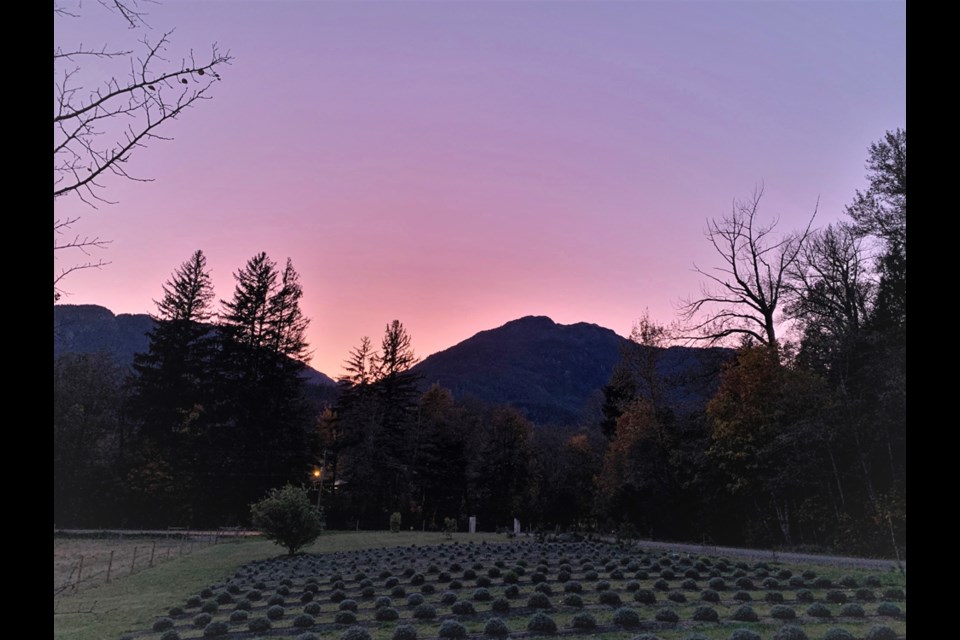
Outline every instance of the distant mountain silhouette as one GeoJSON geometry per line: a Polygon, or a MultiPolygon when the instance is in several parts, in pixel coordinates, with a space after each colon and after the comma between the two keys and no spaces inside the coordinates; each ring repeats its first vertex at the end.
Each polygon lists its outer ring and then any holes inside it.
{"type": "MultiPolygon", "coordinates": [[[[124,366],[131,366],[136,353],[145,353],[150,346],[146,335],[153,327],[155,322],[148,314],[114,314],[107,308],[96,305],[64,305],[54,305],[54,359],[65,353],[108,353],[124,366]]],[[[307,366],[303,374],[308,383],[324,386],[334,386],[335,382],[326,375],[307,366]]]]}
{"type": "MultiPolygon", "coordinates": [[[[424,387],[437,383],[452,391],[455,397],[474,397],[486,402],[511,404],[521,410],[535,423],[572,424],[598,410],[603,387],[609,382],[614,368],[621,356],[621,348],[629,342],[611,330],[589,323],[561,325],[544,316],[527,316],[507,323],[501,327],[481,332],[450,348],[430,356],[413,368],[421,376],[424,387]]],[[[657,371],[667,381],[666,398],[674,410],[685,411],[702,408],[715,390],[720,366],[732,353],[729,349],[711,348],[672,347],[663,350],[657,371]]]]}

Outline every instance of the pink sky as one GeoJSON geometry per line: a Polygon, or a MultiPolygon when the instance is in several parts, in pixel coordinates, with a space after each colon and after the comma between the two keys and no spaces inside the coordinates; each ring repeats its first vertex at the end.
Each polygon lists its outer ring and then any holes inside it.
{"type": "MultiPolygon", "coordinates": [[[[805,225],[819,197],[818,227],[837,220],[864,180],[867,146],[906,122],[905,3],[896,2],[357,2],[171,0],[146,7],[153,38],[175,26],[169,57],[174,60],[217,42],[235,57],[209,101],[188,112],[165,132],[175,139],[138,150],[127,168],[153,182],[105,181],[105,195],[119,204],[93,210],[72,199],[56,202],[55,216],[83,215],[74,231],[113,240],[101,255],[110,266],[73,274],[63,284],[70,304],[101,304],[120,314],[153,312],[164,281],[197,248],[207,254],[219,299],[232,297],[234,271],[262,250],[281,266],[289,256],[301,275],[314,367],[336,377],[348,352],[367,334],[378,344],[386,324],[396,318],[405,324],[421,357],[526,314],[547,315],[560,323],[592,322],[626,335],[646,308],[657,321],[671,322],[679,299],[697,293],[700,280],[691,267],[719,265],[703,235],[706,219],[729,211],[733,198],[748,198],[759,181],[766,185],[762,211],[789,230],[805,225]]],[[[80,19],[55,21],[57,43],[124,44],[137,35],[93,2],[86,2],[80,19]]],[[[73,260],[65,254],[54,262],[55,271],[73,260]]]]}

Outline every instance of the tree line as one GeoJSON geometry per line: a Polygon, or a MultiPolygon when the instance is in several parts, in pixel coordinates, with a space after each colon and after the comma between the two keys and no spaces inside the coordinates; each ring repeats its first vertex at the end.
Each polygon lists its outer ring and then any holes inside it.
{"type": "Polygon", "coordinates": [[[132,376],[90,358],[71,356],[55,363],[55,522],[192,524],[246,522],[248,505],[268,490],[289,483],[310,487],[331,528],[385,528],[395,512],[406,528],[441,530],[447,518],[477,517],[482,529],[507,528],[518,517],[525,529],[599,531],[721,544],[816,548],[888,556],[904,553],[906,545],[906,341],[906,133],[897,129],[868,149],[868,189],[856,192],[844,222],[782,234],[759,217],[761,191],[709,226],[707,235],[726,266],[712,273],[701,298],[689,302],[686,329],[676,331],[645,318],[637,324],[593,416],[572,427],[534,425],[513,407],[486,404],[435,385],[426,390],[412,370],[417,361],[411,336],[399,320],[387,324],[378,346],[366,337],[349,354],[335,395],[311,398],[299,374],[307,351],[298,277],[289,260],[282,272],[262,253],[236,273],[236,290],[217,316],[203,254],[198,251],[164,286],[149,351],[136,359],[132,376]],[[737,343],[706,407],[680,408],[669,403],[669,389],[679,382],[660,372],[659,354],[677,336],[737,343]]]}

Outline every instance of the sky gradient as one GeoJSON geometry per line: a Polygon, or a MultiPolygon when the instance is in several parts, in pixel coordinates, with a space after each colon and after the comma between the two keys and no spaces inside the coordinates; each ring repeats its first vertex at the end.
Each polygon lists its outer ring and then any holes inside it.
{"type": "MultiPolygon", "coordinates": [[[[207,255],[219,300],[232,297],[235,270],[264,250],[281,266],[289,256],[301,276],[314,368],[336,377],[349,350],[366,334],[378,345],[386,324],[398,318],[407,328],[421,358],[522,315],[547,315],[560,323],[593,322],[625,335],[646,308],[656,321],[671,322],[678,302],[699,292],[700,277],[691,268],[720,265],[704,236],[707,219],[728,213],[734,198],[745,199],[763,182],[762,216],[779,218],[784,232],[805,226],[819,200],[816,227],[840,220],[856,189],[863,189],[867,146],[906,122],[906,9],[902,2],[357,2],[170,0],[146,7],[152,39],[175,27],[167,56],[176,62],[192,48],[200,55],[215,41],[235,57],[208,100],[186,113],[164,132],[174,140],[154,142],[134,154],[127,169],[151,182],[104,180],[106,197],[118,203],[93,210],[75,200],[57,200],[54,216],[81,215],[74,232],[113,241],[99,256],[112,264],[72,274],[62,284],[65,304],[100,304],[118,313],[154,313],[163,281],[198,248],[207,255]]],[[[55,42],[124,45],[140,36],[93,2],[83,4],[81,18],[55,21],[55,42]]],[[[55,271],[72,263],[73,255],[55,256],[55,271]]],[[[92,79],[111,70],[85,68],[92,79]]]]}

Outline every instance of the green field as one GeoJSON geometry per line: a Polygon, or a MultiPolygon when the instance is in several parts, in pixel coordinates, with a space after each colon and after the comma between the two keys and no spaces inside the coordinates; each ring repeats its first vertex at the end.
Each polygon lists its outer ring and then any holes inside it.
{"type": "MultiPolygon", "coordinates": [[[[110,640],[125,636],[155,640],[162,634],[151,630],[153,623],[177,605],[186,611],[175,616],[178,632],[183,639],[204,637],[202,628],[190,625],[200,611],[198,604],[184,604],[210,588],[202,602],[213,602],[216,594],[226,598],[212,616],[231,628],[226,637],[259,637],[247,630],[247,622],[227,622],[234,605],[253,584],[263,594],[250,611],[251,620],[267,613],[267,598],[282,593],[288,613],[273,622],[268,638],[293,640],[305,630],[293,627],[293,619],[311,604],[315,623],[311,630],[317,637],[339,638],[349,625],[333,623],[341,608],[336,597],[355,599],[357,623],[367,628],[374,640],[390,640],[398,623],[415,624],[419,638],[436,638],[445,618],[460,620],[469,635],[482,638],[489,617],[502,617],[512,634],[523,632],[533,611],[529,598],[544,590],[554,605],[547,612],[564,636],[628,640],[642,632],[654,633],[664,640],[683,640],[695,631],[712,640],[727,640],[735,629],[746,628],[769,640],[785,622],[771,616],[776,604],[767,592],[774,591],[798,616],[788,623],[800,626],[811,640],[821,640],[830,629],[846,629],[856,638],[864,638],[872,626],[885,625],[904,638],[906,602],[896,601],[902,616],[878,615],[876,610],[886,589],[905,588],[905,575],[892,571],[861,571],[821,565],[802,565],[714,558],[598,543],[541,545],[528,539],[509,540],[498,534],[456,534],[452,543],[442,533],[336,532],[325,534],[305,552],[323,556],[288,559],[278,546],[257,537],[197,547],[190,552],[114,578],[110,583],[84,587],[55,598],[54,638],[110,640]],[[600,591],[616,594],[623,607],[636,609],[644,623],[640,628],[618,627],[614,613],[617,606],[604,606],[600,591]],[[399,622],[379,621],[373,595],[361,596],[363,584],[376,585],[376,596],[392,595],[399,622]],[[844,615],[840,602],[831,601],[830,591],[842,591],[851,603],[861,604],[867,615],[859,619],[844,615]],[[858,601],[855,588],[838,584],[844,577],[863,586],[868,578],[875,581],[876,601],[858,601]],[[702,600],[711,572],[727,580],[716,603],[702,600]],[[590,632],[575,632],[571,627],[574,616],[585,611],[594,617],[598,627],[590,632]],[[476,612],[461,615],[440,597],[452,590],[476,612]],[[485,585],[493,598],[513,597],[510,611],[497,612],[490,600],[476,597],[485,585]],[[804,571],[812,571],[803,583],[810,589],[789,586],[785,578],[776,586],[762,585],[779,573],[799,580],[804,571]],[[571,581],[579,583],[585,607],[569,607],[564,599],[571,581]],[[737,575],[753,580],[747,603],[740,602],[733,583],[737,575]],[[519,571],[520,596],[507,595],[504,574],[512,569],[519,571]],[[732,620],[734,610],[746,603],[760,616],[754,623],[732,620]],[[432,619],[415,619],[411,595],[437,611],[432,619]],[[707,604],[719,613],[719,622],[697,622],[694,611],[707,604]],[[656,592],[656,605],[634,602],[637,588],[656,592]],[[674,625],[656,622],[654,616],[667,608],[680,618],[674,625]],[[813,599],[830,612],[826,620],[814,617],[807,612],[813,599]],[[695,574],[694,565],[700,565],[699,575],[682,582],[685,573],[695,574]],[[807,591],[811,601],[802,600],[800,592],[807,591]],[[829,579],[832,586],[814,584],[829,579]],[[317,595],[297,603],[297,597],[317,595]]],[[[81,543],[86,553],[107,552],[116,540],[83,541],[55,539],[55,586],[69,550],[81,543]]],[[[139,540],[144,549],[153,542],[139,540]]]]}

